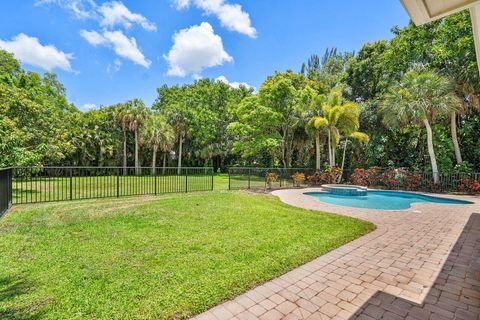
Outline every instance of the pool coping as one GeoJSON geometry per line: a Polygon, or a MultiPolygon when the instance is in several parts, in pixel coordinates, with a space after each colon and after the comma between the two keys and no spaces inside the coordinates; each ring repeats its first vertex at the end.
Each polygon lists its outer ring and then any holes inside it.
{"type": "MultiPolygon", "coordinates": [[[[465,201],[470,203],[459,204],[445,203],[437,203],[435,204],[448,205],[475,205],[476,203],[474,199],[480,199],[480,196],[470,195],[443,194],[439,194],[416,191],[393,190],[391,189],[377,189],[367,188],[367,191],[385,191],[402,193],[407,194],[415,194],[429,197],[465,201]],[[459,197],[468,197],[472,199],[467,200],[459,197]]],[[[347,206],[325,202],[313,196],[305,194],[308,192],[315,193],[323,193],[327,194],[329,192],[322,188],[315,187],[313,188],[307,188],[303,189],[302,195],[310,197],[322,204],[342,208],[357,209],[377,211],[400,212],[412,212],[420,210],[414,210],[417,205],[423,205],[435,202],[413,202],[409,208],[405,209],[388,209],[366,208],[355,207],[347,206]],[[304,191],[309,189],[321,190],[319,191],[304,191]]],[[[415,212],[420,213],[422,212],[415,212]]]]}

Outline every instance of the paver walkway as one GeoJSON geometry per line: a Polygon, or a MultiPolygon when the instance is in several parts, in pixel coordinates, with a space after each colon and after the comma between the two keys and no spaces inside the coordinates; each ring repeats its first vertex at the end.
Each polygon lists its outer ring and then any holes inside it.
{"type": "Polygon", "coordinates": [[[195,317],[196,320],[247,319],[430,319],[480,319],[480,217],[480,198],[467,198],[476,203],[471,205],[455,205],[424,203],[413,204],[411,209],[403,211],[383,211],[349,208],[322,203],[312,197],[303,195],[304,189],[278,190],[272,193],[286,203],[299,207],[336,213],[364,219],[376,223],[376,230],[285,274],[195,317]]]}

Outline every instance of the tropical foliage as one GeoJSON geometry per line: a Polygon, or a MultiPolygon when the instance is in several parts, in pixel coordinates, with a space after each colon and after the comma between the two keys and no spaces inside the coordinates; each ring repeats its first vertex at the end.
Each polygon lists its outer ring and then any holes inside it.
{"type": "MultiPolygon", "coordinates": [[[[145,167],[188,166],[213,166],[216,170],[235,165],[246,166],[315,167],[319,173],[311,177],[315,182],[336,179],[342,176],[343,168],[368,167],[406,167],[416,171],[434,171],[433,180],[438,181],[437,172],[452,172],[467,168],[471,171],[480,170],[480,79],[477,67],[469,13],[463,12],[418,28],[412,24],[402,28],[392,28],[394,38],[365,44],[357,53],[328,49],[323,56],[313,55],[302,65],[299,73],[289,70],[268,76],[256,91],[243,85],[236,89],[221,81],[202,79],[189,84],[158,87],[157,97],[152,106],[147,106],[139,98],[83,112],[67,101],[65,89],[53,73],[40,74],[23,70],[17,60],[10,54],[0,50],[0,166],[55,165],[145,167]]],[[[366,184],[372,175],[357,171],[359,183],[366,184]]],[[[465,182],[465,189],[474,184],[465,182]]]]}

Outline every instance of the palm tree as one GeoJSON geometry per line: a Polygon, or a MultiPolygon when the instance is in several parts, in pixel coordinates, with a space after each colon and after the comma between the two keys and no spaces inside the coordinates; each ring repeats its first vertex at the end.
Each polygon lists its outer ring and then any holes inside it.
{"type": "Polygon", "coordinates": [[[359,129],[359,108],[356,103],[349,101],[344,101],[342,94],[342,87],[336,87],[331,90],[326,103],[322,107],[325,118],[327,122],[326,126],[328,135],[328,141],[329,163],[331,167],[336,166],[336,150],[342,136],[350,136],[359,129]]]}
{"type": "Polygon", "coordinates": [[[320,155],[321,151],[321,136],[322,132],[324,132],[328,122],[323,116],[323,112],[322,107],[324,103],[325,99],[325,95],[318,95],[313,92],[310,100],[309,98],[308,108],[311,114],[311,116],[305,127],[306,131],[309,135],[314,136],[315,143],[316,165],[316,169],[318,172],[321,168],[321,159],[320,155]]]}
{"type": "Polygon", "coordinates": [[[453,111],[450,116],[450,120],[451,126],[450,125],[451,131],[451,135],[454,148],[455,156],[457,164],[459,164],[463,162],[462,158],[461,151],[458,140],[457,131],[457,112],[453,111]]]}
{"type": "Polygon", "coordinates": [[[149,109],[148,110],[142,100],[136,98],[127,102],[131,107],[131,113],[129,113],[130,117],[129,127],[130,131],[134,132],[135,142],[135,169],[137,175],[140,171],[139,154],[140,141],[139,138],[139,129],[144,123],[148,115],[149,109]]]}
{"type": "Polygon", "coordinates": [[[341,173],[339,177],[339,181],[341,181],[343,174],[345,161],[346,155],[346,151],[348,144],[351,141],[349,140],[353,140],[357,141],[362,144],[367,144],[369,140],[369,136],[365,133],[357,131],[355,131],[346,136],[344,143],[343,154],[342,158],[341,173]]]}
{"type": "MultiPolygon", "coordinates": [[[[158,150],[160,147],[163,149],[172,144],[174,139],[174,135],[172,127],[168,125],[164,117],[160,115],[156,114],[152,114],[147,120],[145,126],[143,131],[142,129],[142,138],[143,142],[147,143],[152,149],[152,174],[156,174],[156,158],[158,150]]],[[[165,160],[163,165],[165,166],[165,160]]]]}
{"type": "Polygon", "coordinates": [[[187,135],[186,124],[186,119],[183,111],[176,110],[178,111],[171,112],[168,117],[169,122],[173,128],[175,133],[175,137],[178,142],[178,156],[177,173],[180,174],[182,166],[183,142],[187,135]]]}
{"type": "Polygon", "coordinates": [[[434,148],[431,124],[436,118],[450,115],[458,109],[458,104],[454,102],[455,97],[447,80],[443,77],[432,71],[424,71],[410,70],[402,77],[401,81],[393,85],[389,90],[381,106],[384,117],[384,121],[388,126],[405,128],[414,125],[419,125],[425,127],[427,134],[427,139],[428,151],[431,163],[434,184],[439,183],[439,175],[434,148]]]}
{"type": "Polygon", "coordinates": [[[131,123],[133,120],[133,114],[131,106],[127,103],[116,105],[116,109],[114,113],[114,116],[120,124],[123,134],[123,171],[125,176],[127,173],[127,135],[129,130],[130,132],[131,123]]]}

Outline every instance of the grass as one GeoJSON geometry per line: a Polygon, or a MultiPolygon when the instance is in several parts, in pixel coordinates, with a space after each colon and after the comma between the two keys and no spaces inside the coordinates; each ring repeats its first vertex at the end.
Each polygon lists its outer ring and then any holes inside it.
{"type": "Polygon", "coordinates": [[[254,195],[238,192],[221,192],[217,191],[152,197],[116,198],[15,206],[0,222],[0,319],[175,319],[184,318],[200,312],[325,253],[372,230],[373,224],[352,218],[291,207],[268,195],[254,195]]]}
{"type": "MultiPolygon", "coordinates": [[[[73,177],[71,182],[69,177],[47,177],[28,179],[17,179],[13,181],[13,199],[14,203],[28,203],[45,202],[74,199],[72,200],[113,197],[116,197],[118,192],[120,196],[129,195],[140,195],[172,193],[185,192],[187,186],[187,192],[202,191],[208,191],[212,189],[212,177],[209,175],[194,175],[186,177],[181,175],[160,175],[156,177],[144,175],[142,176],[108,176],[73,177]],[[117,184],[120,186],[117,190],[117,184]]],[[[213,178],[213,186],[215,190],[228,190],[228,174],[215,174],[213,178]]]]}

